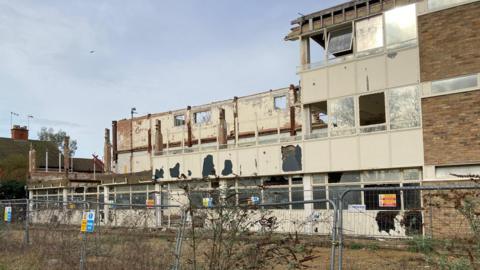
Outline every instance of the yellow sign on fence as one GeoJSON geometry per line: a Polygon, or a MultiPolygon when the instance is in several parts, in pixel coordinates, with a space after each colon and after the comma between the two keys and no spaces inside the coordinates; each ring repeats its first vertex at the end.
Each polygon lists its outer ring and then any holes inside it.
{"type": "Polygon", "coordinates": [[[87,212],[83,212],[81,224],[81,232],[86,232],[87,228],[87,212]]]}
{"type": "Polygon", "coordinates": [[[379,207],[396,207],[397,205],[397,201],[396,194],[379,194],[379,207]]]}

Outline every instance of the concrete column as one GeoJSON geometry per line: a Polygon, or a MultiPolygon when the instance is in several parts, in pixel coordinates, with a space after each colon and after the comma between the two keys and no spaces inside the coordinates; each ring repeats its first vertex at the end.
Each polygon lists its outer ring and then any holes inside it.
{"type": "Polygon", "coordinates": [[[218,143],[220,145],[226,145],[228,141],[227,136],[227,125],[225,117],[225,109],[221,108],[220,107],[219,117],[219,121],[217,137],[218,143]]]}
{"type": "MultiPolygon", "coordinates": [[[[312,176],[310,175],[305,175],[303,176],[304,194],[304,200],[313,200],[313,185],[312,176]]],[[[314,208],[313,204],[305,204],[304,207],[305,215],[306,217],[310,216],[313,212],[314,208]]],[[[305,229],[307,234],[308,233],[313,233],[313,225],[311,222],[305,229]]]]}
{"type": "Polygon", "coordinates": [[[236,146],[238,142],[239,132],[238,115],[238,97],[235,96],[233,100],[233,104],[234,120],[234,130],[235,140],[235,144],[236,146]]]}
{"type": "MultiPolygon", "coordinates": [[[[162,196],[161,192],[161,188],[160,184],[156,183],[154,189],[155,187],[155,205],[157,205],[157,206],[162,204],[162,200],[161,196],[162,196]]],[[[155,209],[156,223],[156,227],[158,228],[162,226],[162,216],[163,210],[162,208],[156,207],[155,209]]]]}
{"type": "Polygon", "coordinates": [[[155,131],[155,154],[162,154],[163,150],[163,135],[161,131],[161,122],[160,120],[156,120],[155,131]]]}
{"type": "Polygon", "coordinates": [[[64,155],[64,166],[66,175],[68,176],[68,173],[70,165],[70,155],[69,142],[69,138],[67,135],[64,139],[63,153],[64,155]]]}
{"type": "Polygon", "coordinates": [[[302,37],[300,40],[300,58],[301,56],[300,62],[302,66],[310,63],[310,42],[309,37],[302,37]]]}
{"type": "Polygon", "coordinates": [[[110,206],[108,205],[109,201],[109,188],[108,186],[104,186],[103,192],[104,194],[104,210],[104,224],[108,225],[109,223],[109,212],[110,206]]]}
{"type": "Polygon", "coordinates": [[[104,165],[104,172],[109,173],[107,172],[111,172],[111,150],[110,137],[110,133],[109,129],[106,128],[105,131],[104,150],[104,161],[103,159],[104,165]]]}
{"type": "Polygon", "coordinates": [[[29,174],[30,174],[36,170],[36,150],[34,149],[32,144],[30,145],[29,156],[29,174]]]}
{"type": "Polygon", "coordinates": [[[62,201],[66,202],[62,204],[65,206],[63,207],[67,207],[67,203],[66,203],[68,200],[68,188],[63,188],[62,191],[62,201]]]}

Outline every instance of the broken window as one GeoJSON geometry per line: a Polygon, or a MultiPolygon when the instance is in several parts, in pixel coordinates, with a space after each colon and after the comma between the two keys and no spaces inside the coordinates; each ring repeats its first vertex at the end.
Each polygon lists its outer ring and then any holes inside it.
{"type": "Polygon", "coordinates": [[[462,89],[476,87],[478,84],[478,78],[477,74],[472,74],[474,75],[471,75],[459,77],[444,80],[434,81],[432,83],[431,88],[431,92],[434,94],[457,90],[462,89]]]}
{"type": "Polygon", "coordinates": [[[356,51],[359,52],[367,51],[373,49],[383,47],[384,43],[383,38],[383,19],[382,15],[369,18],[356,22],[356,26],[355,30],[356,34],[356,51]]]}
{"type": "Polygon", "coordinates": [[[333,100],[329,102],[330,110],[330,120],[332,132],[332,136],[345,135],[355,134],[355,111],[354,98],[352,97],[340,98],[342,99],[333,100]]]}
{"type": "Polygon", "coordinates": [[[199,111],[194,113],[194,119],[196,124],[198,124],[209,123],[211,119],[211,112],[209,111],[199,111]]]}
{"type": "Polygon", "coordinates": [[[361,128],[361,132],[368,132],[384,130],[386,129],[385,124],[386,120],[385,113],[385,97],[383,92],[369,95],[360,96],[359,99],[360,126],[371,126],[366,128],[361,128]],[[373,127],[372,125],[377,125],[373,127]]]}
{"type": "Polygon", "coordinates": [[[287,107],[287,100],[286,95],[281,95],[283,96],[278,96],[274,97],[274,108],[277,110],[285,110],[287,107]]]}
{"type": "Polygon", "coordinates": [[[327,135],[328,127],[328,118],[327,101],[324,101],[312,104],[309,105],[310,109],[311,118],[311,133],[325,133],[325,135],[327,135]]]}
{"type": "Polygon", "coordinates": [[[328,183],[343,183],[356,182],[360,182],[360,173],[358,172],[332,172],[328,173],[328,183]]]}
{"type": "Polygon", "coordinates": [[[288,185],[289,183],[288,179],[282,176],[272,176],[265,180],[264,181],[264,185],[267,186],[288,185]]]}
{"type": "MultiPolygon", "coordinates": [[[[343,198],[343,209],[348,209],[348,205],[355,204],[361,204],[362,202],[361,195],[361,191],[348,191],[343,198]]],[[[360,188],[360,186],[330,186],[328,189],[329,197],[330,201],[340,197],[344,192],[351,189],[360,188]]]]}
{"type": "Polygon", "coordinates": [[[185,125],[185,115],[181,114],[183,115],[175,115],[174,118],[174,126],[181,126],[185,125]]]}
{"type": "Polygon", "coordinates": [[[389,113],[390,121],[390,128],[393,129],[403,128],[416,127],[420,126],[420,104],[419,91],[417,86],[409,86],[389,90],[388,95],[389,113]]]}
{"type": "Polygon", "coordinates": [[[323,65],[325,62],[325,40],[324,35],[325,34],[321,33],[320,34],[314,35],[310,37],[309,44],[309,52],[310,64],[310,68],[317,67],[323,65]]]}
{"type": "Polygon", "coordinates": [[[328,45],[327,50],[329,58],[336,57],[352,53],[352,45],[353,37],[352,28],[351,24],[348,24],[348,27],[341,29],[332,31],[328,33],[328,45]]]}
{"type": "Polygon", "coordinates": [[[416,20],[417,18],[415,4],[405,6],[396,8],[392,10],[385,12],[385,17],[386,39],[387,47],[397,47],[402,45],[407,44],[416,39],[417,35],[417,27],[416,20]]]}
{"type": "MultiPolygon", "coordinates": [[[[364,200],[367,210],[401,210],[401,197],[400,190],[365,190],[364,193],[364,200]]],[[[390,185],[365,185],[365,188],[392,187],[399,187],[399,185],[390,185]]]]}

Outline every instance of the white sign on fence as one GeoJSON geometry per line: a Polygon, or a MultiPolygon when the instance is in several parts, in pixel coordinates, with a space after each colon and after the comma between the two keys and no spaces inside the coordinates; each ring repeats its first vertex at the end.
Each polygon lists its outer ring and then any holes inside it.
{"type": "Polygon", "coordinates": [[[352,205],[348,205],[348,212],[357,213],[364,213],[366,210],[366,205],[356,204],[350,204],[352,205]]]}

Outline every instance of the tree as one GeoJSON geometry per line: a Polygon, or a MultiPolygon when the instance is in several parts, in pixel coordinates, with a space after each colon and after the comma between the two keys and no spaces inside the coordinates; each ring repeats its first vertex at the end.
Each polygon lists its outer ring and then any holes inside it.
{"type": "MultiPolygon", "coordinates": [[[[67,135],[67,133],[61,129],[57,132],[52,128],[41,127],[41,131],[37,133],[38,139],[44,141],[51,141],[55,143],[61,152],[64,146],[64,139],[67,135]]],[[[69,147],[71,156],[75,155],[74,154],[77,149],[77,141],[72,139],[70,139],[69,143],[69,147]]]]}

